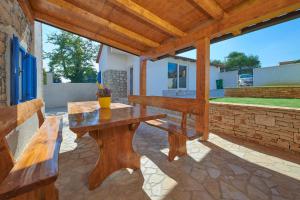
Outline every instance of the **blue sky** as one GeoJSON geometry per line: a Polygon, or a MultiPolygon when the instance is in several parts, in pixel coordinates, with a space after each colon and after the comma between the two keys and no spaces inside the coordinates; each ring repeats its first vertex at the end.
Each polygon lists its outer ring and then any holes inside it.
{"type": "MultiPolygon", "coordinates": [[[[296,60],[300,59],[300,19],[296,19],[291,21],[267,28],[254,32],[240,36],[211,45],[211,54],[210,56],[211,60],[216,59],[223,60],[230,52],[235,51],[243,52],[249,55],[258,55],[262,65],[262,67],[267,67],[277,65],[280,61],[296,60]]],[[[47,25],[43,25],[43,45],[44,51],[50,51],[53,47],[51,44],[47,43],[47,35],[58,31],[58,29],[52,27],[47,25]]],[[[196,51],[193,50],[179,55],[187,57],[194,58],[196,57],[196,51]]],[[[47,66],[48,61],[45,59],[45,63],[47,66]]]]}
{"type": "MultiPolygon", "coordinates": [[[[280,61],[296,60],[300,59],[300,19],[296,19],[291,21],[250,33],[227,40],[217,43],[211,45],[210,60],[216,59],[223,60],[230,52],[235,51],[243,52],[249,55],[258,55],[262,65],[262,67],[266,67],[278,65],[280,61]]],[[[196,58],[196,50],[191,51],[180,54],[182,56],[193,58],[196,58]]]]}

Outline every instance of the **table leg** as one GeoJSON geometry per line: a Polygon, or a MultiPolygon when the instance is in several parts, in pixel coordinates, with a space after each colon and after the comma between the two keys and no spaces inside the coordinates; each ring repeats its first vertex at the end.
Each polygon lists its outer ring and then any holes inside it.
{"type": "Polygon", "coordinates": [[[124,168],[139,169],[140,167],[140,155],[133,150],[132,142],[135,131],[139,124],[132,124],[130,125],[125,125],[101,130],[93,131],[89,133],[91,137],[95,139],[98,145],[100,150],[100,154],[97,162],[94,169],[92,171],[89,176],[89,189],[92,190],[101,184],[108,176],[114,172],[124,168]]]}

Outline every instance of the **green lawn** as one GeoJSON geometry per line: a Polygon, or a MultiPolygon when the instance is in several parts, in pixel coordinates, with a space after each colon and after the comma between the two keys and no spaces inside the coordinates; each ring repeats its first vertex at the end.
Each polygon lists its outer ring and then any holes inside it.
{"type": "Polygon", "coordinates": [[[245,104],[264,105],[274,106],[285,107],[300,108],[300,99],[286,99],[268,98],[248,98],[230,97],[226,97],[224,98],[220,98],[210,99],[211,102],[219,102],[234,103],[245,104]]]}

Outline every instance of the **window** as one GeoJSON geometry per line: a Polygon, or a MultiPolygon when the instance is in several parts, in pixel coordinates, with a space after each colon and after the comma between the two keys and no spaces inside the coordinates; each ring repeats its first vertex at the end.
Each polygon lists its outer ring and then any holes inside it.
{"type": "Polygon", "coordinates": [[[186,85],[187,79],[186,81],[187,77],[187,67],[185,66],[179,65],[179,88],[186,88],[186,86],[187,84],[186,85]]]}
{"type": "Polygon", "coordinates": [[[37,79],[36,58],[30,54],[26,52],[26,50],[20,46],[19,41],[17,37],[13,36],[13,38],[11,41],[11,105],[15,105],[19,103],[36,98],[37,92],[37,79]]]}
{"type": "Polygon", "coordinates": [[[177,89],[177,64],[172,63],[168,63],[168,88],[171,89],[177,89]]]}
{"type": "Polygon", "coordinates": [[[168,63],[168,88],[171,89],[176,89],[180,88],[183,89],[187,88],[187,66],[182,65],[178,65],[175,63],[168,63]]]}

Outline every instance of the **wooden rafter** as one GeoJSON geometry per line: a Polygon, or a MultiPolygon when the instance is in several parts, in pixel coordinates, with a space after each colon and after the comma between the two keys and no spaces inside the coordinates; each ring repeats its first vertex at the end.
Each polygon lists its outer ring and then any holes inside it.
{"type": "Polygon", "coordinates": [[[82,36],[108,45],[121,50],[137,55],[141,55],[141,51],[119,42],[100,35],[89,31],[85,29],[63,21],[54,17],[50,16],[37,12],[35,14],[36,19],[47,24],[49,24],[67,31],[77,34],[82,36]]]}
{"type": "Polygon", "coordinates": [[[215,0],[193,0],[194,2],[212,17],[217,20],[218,20],[222,19],[225,13],[224,12],[222,8],[217,4],[215,0]]]}
{"type": "Polygon", "coordinates": [[[161,18],[156,15],[148,10],[137,4],[131,0],[111,0],[111,2],[117,5],[131,13],[140,18],[148,22],[162,30],[169,34],[181,37],[186,35],[186,33],[182,31],[173,25],[161,18]]]}
{"type": "Polygon", "coordinates": [[[29,1],[27,0],[18,0],[19,4],[23,11],[25,15],[32,24],[34,21],[34,13],[31,6],[29,1]]]}
{"type": "Polygon", "coordinates": [[[300,9],[300,4],[299,0],[278,0],[268,1],[254,0],[247,1],[243,6],[239,6],[227,13],[227,17],[221,20],[217,21],[216,20],[205,23],[201,28],[197,28],[197,30],[192,31],[184,37],[168,41],[162,44],[158,47],[150,50],[146,52],[142,52],[143,56],[154,59],[172,52],[189,47],[195,45],[195,41],[197,41],[204,37],[210,37],[210,39],[238,30],[275,17],[300,9]]]}
{"type": "Polygon", "coordinates": [[[58,6],[66,10],[68,10],[78,14],[87,19],[98,24],[107,28],[113,31],[123,35],[131,39],[139,42],[145,45],[152,47],[158,47],[160,44],[132,31],[125,28],[105,19],[89,12],[83,9],[63,0],[47,0],[50,2],[57,6],[58,6]]]}

